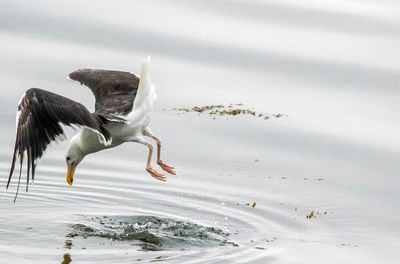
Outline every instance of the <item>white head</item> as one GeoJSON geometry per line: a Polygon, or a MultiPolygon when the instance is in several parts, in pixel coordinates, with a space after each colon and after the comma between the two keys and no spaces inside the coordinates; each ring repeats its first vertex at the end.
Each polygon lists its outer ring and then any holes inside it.
{"type": "Polygon", "coordinates": [[[66,179],[68,184],[72,185],[73,181],[73,177],[77,166],[82,160],[86,155],[82,150],[79,143],[80,143],[80,139],[79,134],[75,136],[74,136],[69,143],[69,144],[66,156],[66,161],[68,170],[67,171],[66,179]]]}

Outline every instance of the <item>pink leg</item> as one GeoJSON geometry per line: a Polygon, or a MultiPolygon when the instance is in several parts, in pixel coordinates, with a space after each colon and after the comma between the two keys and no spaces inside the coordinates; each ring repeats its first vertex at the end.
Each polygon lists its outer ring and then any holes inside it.
{"type": "Polygon", "coordinates": [[[157,179],[162,181],[166,181],[166,177],[161,173],[154,169],[151,165],[151,160],[153,152],[153,146],[144,139],[145,138],[139,137],[135,137],[131,139],[131,142],[135,142],[140,143],[147,146],[149,148],[149,152],[148,156],[146,169],[151,175],[153,177],[157,179]]]}
{"type": "Polygon", "coordinates": [[[147,145],[149,149],[148,159],[147,162],[146,170],[151,174],[151,176],[157,179],[162,181],[166,181],[166,177],[161,173],[154,169],[151,165],[151,161],[153,150],[153,146],[149,143],[144,144],[147,145]]]}
{"type": "Polygon", "coordinates": [[[157,145],[157,164],[164,170],[171,174],[176,175],[175,168],[171,166],[168,165],[162,161],[160,156],[161,150],[161,140],[158,138],[154,136],[155,137],[151,137],[156,141],[157,145]]]}
{"type": "Polygon", "coordinates": [[[152,134],[151,131],[147,130],[145,130],[144,135],[152,138],[156,141],[157,145],[157,164],[165,171],[171,174],[176,175],[175,168],[171,166],[168,165],[161,160],[161,144],[162,146],[161,140],[152,134]]]}

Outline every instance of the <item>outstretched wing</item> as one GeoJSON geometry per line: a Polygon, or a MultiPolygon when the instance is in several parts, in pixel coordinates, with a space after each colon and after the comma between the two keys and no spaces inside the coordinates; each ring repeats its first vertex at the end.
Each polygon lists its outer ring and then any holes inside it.
{"type": "MultiPolygon", "coordinates": [[[[98,133],[105,142],[111,140],[111,135],[102,125],[107,122],[103,117],[96,114],[92,114],[81,104],[62,96],[37,88],[31,88],[25,92],[19,103],[17,110],[17,130],[15,146],[11,168],[6,188],[8,188],[14,171],[17,155],[17,153],[20,159],[20,172],[17,193],[18,192],[21,175],[21,171],[25,150],[27,153],[27,184],[29,181],[29,174],[32,173],[32,179],[34,179],[36,165],[36,161],[41,158],[48,145],[60,136],[65,136],[61,124],[69,126],[74,125],[86,127],[98,133]]],[[[28,183],[26,188],[28,189],[28,183]]]]}
{"type": "Polygon", "coordinates": [[[95,104],[95,113],[107,115],[111,115],[115,114],[123,116],[129,114],[132,110],[135,97],[138,89],[140,78],[137,76],[129,72],[94,69],[80,69],[69,74],[69,78],[85,85],[90,88],[95,96],[96,101],[95,104]]]}

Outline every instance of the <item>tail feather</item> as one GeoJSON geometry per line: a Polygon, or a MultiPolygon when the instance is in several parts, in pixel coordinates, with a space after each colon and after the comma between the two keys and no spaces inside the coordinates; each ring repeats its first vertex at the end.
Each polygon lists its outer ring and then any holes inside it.
{"type": "Polygon", "coordinates": [[[152,103],[155,99],[155,88],[151,81],[150,75],[151,65],[151,58],[149,55],[143,62],[141,68],[140,80],[138,89],[134,104],[134,109],[136,109],[142,106],[143,104],[148,103],[149,103],[150,108],[152,103]]]}

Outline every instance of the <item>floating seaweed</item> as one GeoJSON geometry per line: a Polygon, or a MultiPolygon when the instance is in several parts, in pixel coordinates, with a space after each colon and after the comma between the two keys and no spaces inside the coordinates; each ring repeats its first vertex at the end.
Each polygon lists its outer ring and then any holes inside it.
{"type": "MultiPolygon", "coordinates": [[[[195,106],[191,108],[176,108],[170,109],[174,111],[179,111],[180,113],[195,112],[200,114],[206,112],[211,116],[224,116],[229,115],[233,116],[240,115],[248,115],[252,116],[266,120],[270,119],[270,115],[264,113],[257,112],[253,110],[249,109],[245,109],[239,108],[244,105],[240,103],[238,104],[231,104],[227,106],[221,105],[214,105],[200,106],[195,106]]],[[[280,118],[284,116],[283,114],[279,113],[271,115],[276,118],[280,118]]],[[[215,117],[212,118],[215,119],[215,117]]]]}
{"type": "Polygon", "coordinates": [[[239,206],[240,205],[251,206],[253,209],[256,205],[256,202],[253,202],[251,205],[249,202],[239,203],[239,202],[235,205],[239,206]]]}
{"type": "Polygon", "coordinates": [[[71,249],[73,245],[72,241],[70,240],[66,240],[64,246],[64,248],[69,249],[71,249]]]}
{"type": "Polygon", "coordinates": [[[63,257],[63,262],[62,260],[61,264],[67,264],[71,263],[72,260],[70,254],[66,253],[65,253],[63,257]]]}
{"type": "Polygon", "coordinates": [[[316,217],[314,215],[314,210],[312,210],[309,215],[306,216],[306,218],[311,219],[312,217],[316,217]]]}
{"type": "MultiPolygon", "coordinates": [[[[320,216],[326,215],[329,213],[326,211],[322,211],[312,210],[307,216],[306,214],[306,218],[310,219],[312,218],[316,218],[318,214],[320,216]]],[[[295,211],[297,211],[297,208],[295,208],[295,211]]],[[[329,212],[332,214],[333,214],[333,212],[329,212]]]]}

